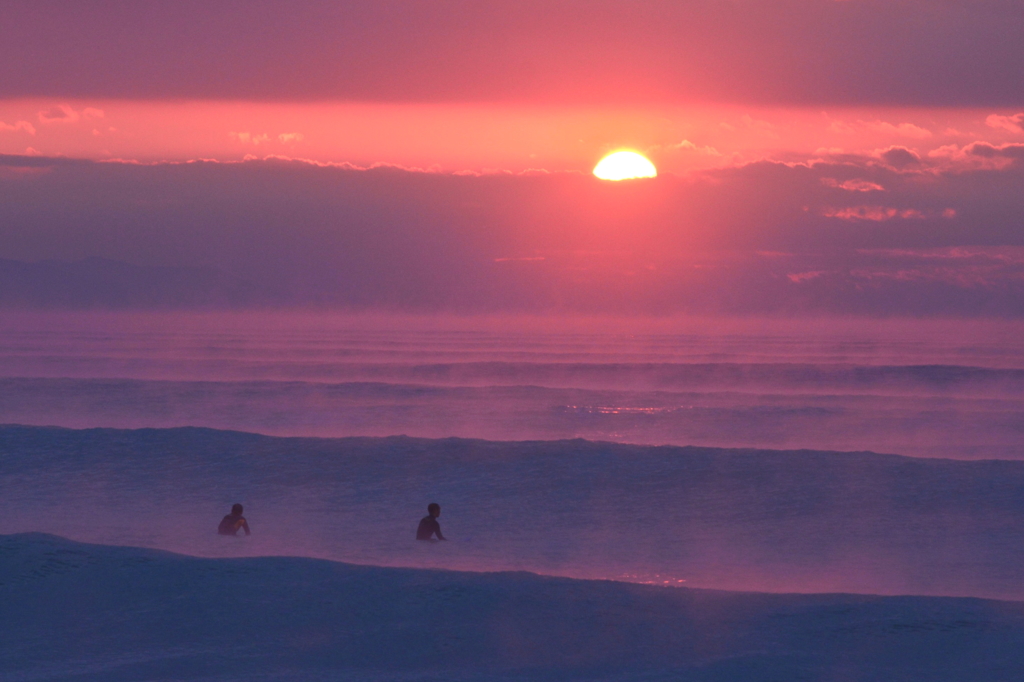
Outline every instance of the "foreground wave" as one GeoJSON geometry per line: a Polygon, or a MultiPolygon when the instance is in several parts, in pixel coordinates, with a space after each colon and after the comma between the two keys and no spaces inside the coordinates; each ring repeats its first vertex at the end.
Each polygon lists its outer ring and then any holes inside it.
{"type": "Polygon", "coordinates": [[[151,547],[204,556],[296,555],[378,565],[469,570],[523,570],[579,578],[606,578],[722,589],[779,592],[849,592],[1024,599],[1024,462],[925,459],[861,452],[784,451],[629,445],[578,440],[505,442],[460,439],[376,438],[282,438],[196,428],[123,430],[7,426],[0,431],[0,533],[44,531],[87,542],[151,547]],[[440,547],[413,541],[416,525],[432,500],[443,505],[442,527],[451,541],[440,547]],[[217,523],[234,502],[243,502],[254,536],[233,541],[214,534],[217,523]]]}
{"type": "Polygon", "coordinates": [[[290,557],[203,559],[144,549],[80,544],[47,534],[0,535],[0,665],[6,681],[238,680],[693,680],[699,682],[791,680],[1006,681],[1024,679],[1024,604],[973,599],[823,595],[772,595],[652,587],[605,581],[583,581],[521,573],[475,573],[385,568],[290,557]]]}
{"type": "Polygon", "coordinates": [[[0,378],[0,421],[68,426],[158,427],[195,426],[253,431],[274,435],[339,436],[384,436],[400,433],[425,437],[459,436],[501,440],[584,438],[632,443],[882,451],[926,457],[1022,459],[1020,424],[1024,422],[1024,374],[1018,370],[959,368],[851,368],[839,373],[848,382],[840,387],[821,371],[807,371],[808,378],[797,381],[801,371],[779,372],[776,385],[750,367],[714,367],[720,383],[698,381],[701,369],[658,366],[647,377],[634,375],[634,368],[611,367],[608,373],[626,386],[635,379],[654,380],[661,372],[666,387],[632,386],[628,388],[579,387],[604,372],[564,372],[564,376],[519,376],[567,386],[506,385],[514,376],[474,376],[455,371],[418,377],[435,383],[287,381],[181,381],[104,378],[0,378]],[[696,377],[694,386],[672,386],[677,374],[696,377]],[[495,385],[471,385],[489,379],[495,385]]]}

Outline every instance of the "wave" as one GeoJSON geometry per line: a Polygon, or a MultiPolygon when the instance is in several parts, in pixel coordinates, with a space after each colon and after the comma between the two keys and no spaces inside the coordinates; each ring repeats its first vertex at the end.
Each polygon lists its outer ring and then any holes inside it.
{"type": "Polygon", "coordinates": [[[1024,674],[1019,651],[1024,639],[1024,621],[1018,604],[970,599],[828,595],[771,595],[665,589],[619,583],[558,579],[524,573],[479,573],[388,569],[290,557],[210,560],[128,547],[89,545],[41,534],[0,536],[0,594],[6,610],[0,622],[0,655],[8,681],[101,679],[116,682],[141,679],[240,680],[451,680],[475,681],[688,679],[706,681],[788,679],[892,679],[948,682],[1020,679],[1024,674]]]}
{"type": "Polygon", "coordinates": [[[527,570],[579,578],[613,578],[738,590],[953,595],[1024,599],[1024,495],[1024,462],[923,459],[869,453],[622,445],[581,440],[507,442],[399,437],[330,439],[280,438],[205,429],[79,430],[7,426],[0,429],[0,532],[45,531],[85,541],[150,546],[204,556],[287,554],[373,564],[478,570],[527,570]],[[442,504],[441,527],[452,540],[443,554],[411,541],[428,501],[442,504]],[[212,530],[234,502],[244,503],[254,536],[227,544],[212,530]]]}
{"type": "Polygon", "coordinates": [[[540,386],[456,386],[370,382],[222,381],[152,381],[129,379],[0,378],[0,422],[81,427],[100,425],[125,428],[192,426],[245,430],[277,435],[335,436],[404,434],[426,437],[458,436],[506,440],[580,437],[634,443],[755,447],[759,446],[851,450],[865,449],[921,456],[965,458],[1022,458],[1024,398],[957,395],[916,396],[912,401],[900,394],[771,392],[714,390],[669,391],[551,388],[540,386]]]}

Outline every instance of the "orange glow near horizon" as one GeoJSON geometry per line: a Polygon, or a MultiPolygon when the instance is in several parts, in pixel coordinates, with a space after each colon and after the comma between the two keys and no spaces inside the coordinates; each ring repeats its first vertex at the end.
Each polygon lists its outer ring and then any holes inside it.
{"type": "Polygon", "coordinates": [[[109,100],[21,99],[0,101],[0,154],[34,154],[103,160],[120,159],[144,162],[208,159],[227,161],[274,156],[367,166],[378,163],[449,172],[591,171],[595,160],[627,145],[652,162],[660,174],[675,174],[740,165],[759,160],[807,161],[825,154],[874,154],[893,146],[905,146],[920,156],[949,154],[979,139],[994,144],[1020,140],[1011,116],[1017,110],[874,108],[820,110],[816,108],[760,108],[732,105],[646,108],[548,107],[505,104],[396,104],[341,102],[149,101],[109,100]]]}

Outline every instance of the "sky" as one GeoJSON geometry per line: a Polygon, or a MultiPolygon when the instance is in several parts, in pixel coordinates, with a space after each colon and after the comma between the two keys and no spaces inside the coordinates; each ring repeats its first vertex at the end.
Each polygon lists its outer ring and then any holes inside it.
{"type": "Polygon", "coordinates": [[[1024,3],[1017,0],[719,0],[618,2],[177,2],[4,2],[5,40],[0,41],[0,283],[0,305],[127,304],[110,290],[200,269],[220,295],[161,294],[160,304],[319,305],[412,309],[972,315],[1021,316],[1024,306],[1024,3]],[[658,166],[659,178],[615,184],[594,179],[589,172],[604,155],[618,149],[638,150],[658,166]],[[106,276],[108,289],[77,298],[53,288],[89,289],[106,276]],[[111,259],[137,269],[113,273],[111,259]]]}

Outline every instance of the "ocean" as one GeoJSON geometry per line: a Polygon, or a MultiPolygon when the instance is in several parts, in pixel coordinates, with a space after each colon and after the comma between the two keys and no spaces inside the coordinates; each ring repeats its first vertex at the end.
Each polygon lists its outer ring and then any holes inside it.
{"type": "Polygon", "coordinates": [[[377,436],[456,437],[508,440],[584,439],[628,443],[860,451],[961,459],[1024,459],[1024,325],[1016,322],[905,320],[614,319],[352,315],[336,313],[22,313],[0,312],[0,423],[117,428],[200,426],[282,436],[377,436]]]}
{"type": "Polygon", "coordinates": [[[1024,598],[1024,449],[1024,385],[1020,328],[1017,324],[914,321],[599,320],[426,318],[283,313],[223,314],[5,314],[0,340],[0,490],[0,533],[43,531],[81,541],[166,549],[199,556],[295,555],[377,565],[495,571],[508,570],[679,586],[782,592],[844,592],[1024,598]],[[442,504],[442,526],[452,540],[443,547],[412,542],[415,525],[433,500],[442,504]],[[234,501],[244,503],[254,536],[226,544],[212,529],[234,501]]]}

